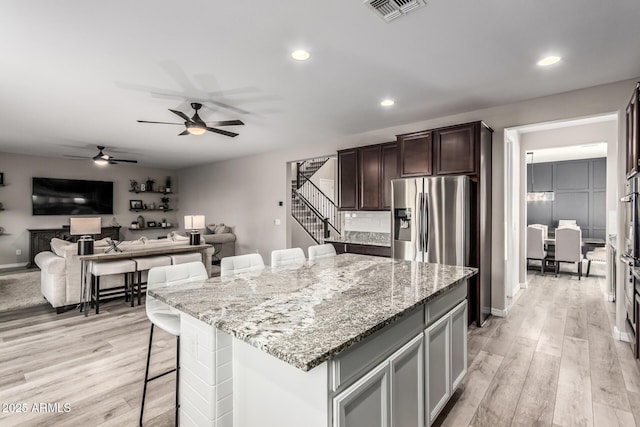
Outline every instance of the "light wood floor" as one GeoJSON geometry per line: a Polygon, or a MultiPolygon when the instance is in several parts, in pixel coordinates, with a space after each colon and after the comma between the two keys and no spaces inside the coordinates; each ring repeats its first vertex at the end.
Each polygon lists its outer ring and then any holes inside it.
{"type": "Polygon", "coordinates": [[[614,340],[612,336],[615,314],[615,304],[604,301],[605,276],[578,279],[564,274],[557,278],[532,272],[528,277],[529,287],[517,294],[506,319],[492,318],[486,327],[471,329],[469,335],[469,370],[463,384],[438,419],[435,425],[450,426],[631,426],[640,425],[640,369],[633,358],[628,344],[614,340]]]}
{"type": "MultiPolygon", "coordinates": [[[[640,372],[627,344],[615,341],[611,333],[614,305],[603,299],[604,277],[594,277],[578,281],[575,276],[542,277],[534,273],[529,278],[529,288],[519,292],[506,319],[493,318],[486,327],[471,329],[469,336],[469,372],[461,387],[435,424],[450,426],[559,426],[580,425],[607,426],[640,424],[640,372]]],[[[34,403],[70,403],[70,413],[0,413],[0,425],[135,426],[138,418],[149,326],[143,306],[132,309],[119,300],[101,305],[101,315],[85,318],[74,311],[58,315],[46,306],[0,314],[0,403],[26,403],[30,410],[34,403]]],[[[174,375],[169,375],[150,384],[145,412],[145,426],[168,426],[173,424],[174,375]]],[[[170,368],[175,361],[175,339],[157,329],[152,366],[155,373],[170,368]]]]}
{"type": "MultiPolygon", "coordinates": [[[[0,408],[0,426],[136,426],[138,421],[150,324],[147,319],[143,305],[133,308],[118,300],[101,304],[100,314],[85,318],[75,310],[58,315],[48,305],[19,311],[0,313],[0,404],[16,403],[28,405],[28,413],[13,413],[1,412],[9,408],[0,408]],[[70,413],[44,413],[32,412],[33,405],[43,403],[70,403],[70,413]]],[[[145,426],[173,426],[174,375],[170,374],[150,383],[145,406],[145,426]]],[[[161,373],[175,365],[175,338],[156,327],[154,334],[154,349],[152,355],[151,373],[161,373]]]]}

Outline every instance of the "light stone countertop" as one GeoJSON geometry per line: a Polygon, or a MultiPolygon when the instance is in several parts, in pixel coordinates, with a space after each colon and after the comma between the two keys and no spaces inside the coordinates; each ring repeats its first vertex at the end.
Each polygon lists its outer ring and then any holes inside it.
{"type": "Polygon", "coordinates": [[[311,369],[384,327],[414,308],[429,301],[461,281],[476,274],[476,268],[450,266],[352,254],[343,254],[332,258],[297,265],[264,270],[232,276],[211,278],[203,282],[150,290],[149,295],[280,359],[304,371],[311,369]]]}

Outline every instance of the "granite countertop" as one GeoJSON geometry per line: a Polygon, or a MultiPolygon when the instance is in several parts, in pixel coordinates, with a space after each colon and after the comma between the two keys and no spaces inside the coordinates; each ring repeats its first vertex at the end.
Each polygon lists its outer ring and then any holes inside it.
{"type": "Polygon", "coordinates": [[[368,239],[353,238],[343,237],[334,237],[332,238],[325,238],[324,241],[326,243],[342,243],[359,244],[364,245],[386,247],[390,247],[391,245],[389,241],[384,242],[368,239]]]}
{"type": "Polygon", "coordinates": [[[176,287],[165,287],[148,290],[150,295],[290,364],[304,371],[311,369],[384,327],[412,309],[429,301],[459,282],[478,273],[476,268],[449,266],[352,254],[343,254],[335,257],[302,264],[271,269],[231,276],[212,278],[205,281],[176,287]]]}

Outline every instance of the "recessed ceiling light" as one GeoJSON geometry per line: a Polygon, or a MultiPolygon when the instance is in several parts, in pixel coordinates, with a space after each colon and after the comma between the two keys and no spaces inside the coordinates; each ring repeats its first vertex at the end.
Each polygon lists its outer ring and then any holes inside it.
{"type": "Polygon", "coordinates": [[[292,58],[299,61],[303,61],[309,59],[310,55],[309,51],[303,50],[297,50],[291,53],[292,58]]]}
{"type": "Polygon", "coordinates": [[[394,100],[390,99],[386,99],[380,102],[381,107],[382,106],[387,107],[393,106],[395,104],[394,100]]]}
{"type": "Polygon", "coordinates": [[[542,67],[549,66],[555,64],[561,60],[561,56],[556,56],[553,55],[545,57],[537,62],[537,65],[542,67]]]}

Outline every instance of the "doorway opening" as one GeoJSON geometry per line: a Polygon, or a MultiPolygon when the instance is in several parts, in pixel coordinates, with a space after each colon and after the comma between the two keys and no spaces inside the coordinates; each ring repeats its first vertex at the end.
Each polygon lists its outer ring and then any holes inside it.
{"type": "MultiPolygon", "coordinates": [[[[605,239],[616,231],[618,188],[618,115],[613,113],[589,117],[528,125],[505,129],[505,184],[505,303],[506,311],[517,296],[519,290],[527,287],[527,225],[542,224],[555,231],[561,220],[576,221],[577,225],[582,226],[585,237],[605,239]],[[578,207],[585,208],[581,212],[578,207]]],[[[615,283],[609,291],[608,299],[613,299],[615,295],[615,283]]],[[[572,272],[567,264],[562,271],[572,272]]],[[[577,271],[577,264],[572,268],[577,271]]]]}

